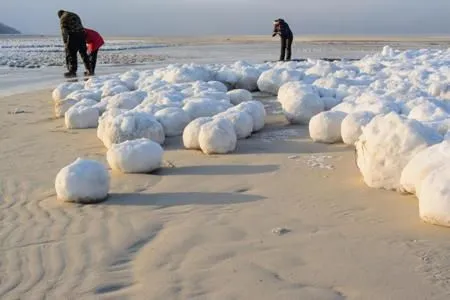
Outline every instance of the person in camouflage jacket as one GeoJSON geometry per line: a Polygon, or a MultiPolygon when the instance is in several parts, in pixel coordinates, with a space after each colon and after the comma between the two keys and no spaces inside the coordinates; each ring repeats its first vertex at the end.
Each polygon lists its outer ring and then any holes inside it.
{"type": "Polygon", "coordinates": [[[63,41],[65,46],[66,64],[69,71],[63,75],[66,77],[75,77],[76,75],[78,62],[77,57],[77,53],[79,52],[84,64],[86,70],[86,74],[90,75],[92,72],[92,70],[87,52],[86,42],[85,31],[80,18],[76,13],[61,10],[57,12],[60,20],[60,24],[63,41]]]}
{"type": "Polygon", "coordinates": [[[277,35],[280,35],[281,41],[281,46],[280,61],[284,61],[286,56],[286,60],[290,60],[292,51],[293,34],[288,24],[282,19],[278,19],[274,21],[274,28],[272,36],[273,37],[277,35]]]}

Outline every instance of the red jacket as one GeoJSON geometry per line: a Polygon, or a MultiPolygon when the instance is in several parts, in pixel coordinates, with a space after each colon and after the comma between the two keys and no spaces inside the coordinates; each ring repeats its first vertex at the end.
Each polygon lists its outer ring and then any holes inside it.
{"type": "Polygon", "coordinates": [[[91,29],[85,28],[86,38],[87,47],[88,53],[92,53],[94,51],[98,50],[104,43],[104,41],[101,35],[97,32],[91,29]]]}

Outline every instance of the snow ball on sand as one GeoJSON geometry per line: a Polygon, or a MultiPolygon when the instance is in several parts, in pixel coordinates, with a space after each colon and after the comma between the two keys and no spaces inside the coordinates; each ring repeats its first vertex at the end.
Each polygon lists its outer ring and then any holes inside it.
{"type": "Polygon", "coordinates": [[[418,193],[419,203],[419,210],[421,219],[426,222],[432,224],[450,227],[450,163],[446,163],[439,168],[433,170],[423,181],[421,185],[420,192],[418,193]]]}
{"type": "Polygon", "coordinates": [[[177,107],[172,107],[170,108],[166,108],[158,111],[155,115],[156,119],[161,123],[164,129],[165,135],[168,137],[174,136],[178,136],[182,134],[184,129],[191,120],[189,114],[182,109],[177,107]]]}
{"type": "Polygon", "coordinates": [[[55,102],[54,107],[55,116],[56,118],[60,118],[64,117],[65,113],[74,105],[78,102],[77,100],[68,98],[57,102],[55,102]]]}
{"type": "Polygon", "coordinates": [[[254,100],[250,101],[244,102],[230,109],[229,108],[229,112],[235,111],[248,113],[252,118],[253,120],[253,127],[252,132],[255,132],[260,130],[265,126],[265,122],[266,112],[264,106],[261,102],[254,100]]]}
{"type": "Polygon", "coordinates": [[[358,139],[362,133],[362,127],[368,124],[372,119],[375,115],[372,112],[362,111],[348,114],[342,122],[341,127],[341,134],[343,142],[348,145],[353,145],[358,139]]]}
{"type": "Polygon", "coordinates": [[[163,155],[163,149],[159,144],[147,139],[135,139],[137,140],[126,141],[122,143],[113,145],[107,152],[107,160],[111,168],[125,173],[148,173],[160,168],[163,155]]]}
{"type": "Polygon", "coordinates": [[[78,158],[75,162],[61,169],[57,175],[55,181],[55,186],[57,197],[60,200],[67,202],[71,202],[87,204],[100,202],[106,199],[108,195],[110,184],[110,177],[108,172],[104,165],[96,161],[78,158]]]}
{"type": "Polygon", "coordinates": [[[425,126],[417,121],[408,119],[395,113],[390,113],[386,115],[379,115],[373,118],[369,124],[362,129],[363,133],[355,144],[357,153],[357,164],[364,178],[365,183],[370,187],[391,190],[401,190],[400,180],[401,174],[404,168],[413,156],[429,146],[438,143],[442,141],[442,137],[437,131],[425,126]]]}
{"type": "Polygon", "coordinates": [[[83,84],[77,83],[63,83],[58,86],[54,89],[52,93],[52,97],[55,103],[56,103],[64,99],[73,92],[79,90],[83,89],[83,84]]]}
{"type": "Polygon", "coordinates": [[[99,111],[96,107],[80,105],[76,104],[69,109],[65,114],[65,122],[66,128],[71,129],[77,129],[96,128],[98,125],[99,115],[99,111]]]}
{"type": "Polygon", "coordinates": [[[322,112],[318,114],[311,118],[309,125],[309,131],[311,139],[316,142],[329,143],[336,143],[342,141],[341,132],[341,124],[347,114],[337,111],[328,111],[326,112],[322,112]]]}
{"type": "Polygon", "coordinates": [[[401,191],[419,195],[419,193],[422,182],[429,174],[431,172],[443,165],[450,159],[450,141],[443,141],[443,142],[427,148],[418,153],[413,157],[402,171],[400,183],[401,183],[401,191]]]}
{"type": "Polygon", "coordinates": [[[253,130],[253,119],[250,114],[244,111],[226,111],[215,116],[214,119],[219,118],[224,118],[230,121],[233,125],[238,139],[244,139],[250,136],[253,130]]]}
{"type": "Polygon", "coordinates": [[[183,111],[184,109],[189,115],[191,119],[195,119],[201,117],[211,117],[232,107],[232,104],[224,100],[217,100],[206,98],[189,98],[184,101],[183,111]]]}
{"type": "Polygon", "coordinates": [[[150,114],[143,112],[128,111],[123,113],[111,114],[106,113],[100,118],[97,135],[108,149],[114,144],[116,144],[135,139],[146,138],[156,142],[160,144],[164,144],[165,136],[163,126],[150,114]]]}
{"type": "Polygon", "coordinates": [[[242,89],[237,89],[230,91],[227,93],[229,97],[231,102],[233,105],[237,105],[243,102],[250,101],[254,98],[253,97],[252,95],[249,91],[242,89]]]}
{"type": "Polygon", "coordinates": [[[210,117],[201,117],[194,120],[187,125],[184,129],[182,139],[183,137],[183,144],[186,149],[191,149],[200,150],[199,137],[201,126],[208,122],[214,120],[210,117]]]}
{"type": "Polygon", "coordinates": [[[200,130],[199,137],[199,144],[202,151],[207,154],[225,154],[234,151],[236,147],[237,142],[237,138],[233,124],[229,120],[222,118],[218,118],[213,120],[202,125],[200,130]]]}
{"type": "Polygon", "coordinates": [[[277,95],[280,87],[285,83],[293,81],[300,81],[304,75],[301,71],[284,69],[280,68],[275,68],[263,72],[259,78],[257,82],[258,87],[260,91],[272,94],[273,95],[277,95]]]}
{"type": "Polygon", "coordinates": [[[325,110],[325,106],[323,101],[320,97],[318,93],[312,86],[304,84],[300,82],[290,82],[285,84],[279,89],[278,100],[281,104],[284,114],[289,122],[292,124],[300,124],[307,125],[312,117],[325,110]]]}

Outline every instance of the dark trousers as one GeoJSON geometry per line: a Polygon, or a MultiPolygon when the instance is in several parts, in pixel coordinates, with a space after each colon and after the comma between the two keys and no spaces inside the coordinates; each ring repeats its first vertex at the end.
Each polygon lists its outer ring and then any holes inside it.
{"type": "Polygon", "coordinates": [[[78,52],[79,52],[84,64],[86,70],[90,71],[91,69],[89,58],[87,52],[85,35],[83,31],[79,33],[73,33],[69,34],[67,44],[65,45],[66,59],[66,64],[69,72],[73,73],[77,73],[78,61],[77,56],[78,52]]]}
{"type": "Polygon", "coordinates": [[[93,51],[93,52],[89,54],[89,59],[92,73],[95,73],[95,71],[97,60],[98,50],[97,50],[93,51]]]}
{"type": "Polygon", "coordinates": [[[291,60],[292,48],[293,37],[281,37],[281,46],[280,61],[284,61],[286,56],[286,60],[291,60]]]}

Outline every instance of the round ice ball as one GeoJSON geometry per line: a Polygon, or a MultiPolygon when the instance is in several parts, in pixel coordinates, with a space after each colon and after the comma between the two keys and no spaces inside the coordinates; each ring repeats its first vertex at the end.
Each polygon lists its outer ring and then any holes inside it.
{"type": "Polygon", "coordinates": [[[341,127],[341,131],[342,139],[345,144],[352,145],[356,142],[362,133],[362,127],[368,124],[372,119],[375,115],[371,112],[366,111],[357,112],[348,114],[342,122],[341,127]]]}
{"type": "Polygon", "coordinates": [[[202,151],[207,154],[225,154],[234,151],[236,147],[237,142],[237,138],[233,124],[229,120],[221,118],[219,118],[209,122],[205,123],[200,129],[199,140],[199,144],[202,151]]]}
{"type": "Polygon", "coordinates": [[[148,139],[143,138],[143,139],[130,140],[119,144],[113,144],[107,153],[107,160],[111,168],[125,173],[148,173],[160,168],[162,161],[163,149],[159,144],[148,139]]]}
{"type": "Polygon", "coordinates": [[[211,121],[214,120],[210,117],[200,117],[190,122],[184,129],[182,139],[183,137],[183,143],[185,148],[190,149],[200,150],[199,137],[201,127],[206,123],[211,121]]]}
{"type": "Polygon", "coordinates": [[[175,107],[167,108],[158,111],[155,115],[156,119],[161,123],[164,129],[165,135],[169,137],[172,136],[178,136],[182,134],[184,129],[191,120],[189,114],[181,108],[175,107]]]}
{"type": "Polygon", "coordinates": [[[227,93],[230,98],[230,100],[233,105],[237,105],[243,102],[250,101],[254,98],[253,97],[252,94],[248,91],[244,89],[237,89],[230,91],[227,93]]]}
{"type": "Polygon", "coordinates": [[[264,106],[261,102],[254,100],[250,101],[244,102],[230,109],[230,111],[242,111],[246,112],[252,117],[253,121],[253,130],[251,131],[255,132],[260,130],[265,126],[265,122],[266,112],[264,106]]]}
{"type": "Polygon", "coordinates": [[[83,204],[96,203],[105,200],[108,195],[110,184],[110,177],[108,172],[104,165],[96,161],[78,158],[75,162],[61,169],[57,175],[55,181],[55,186],[57,198],[66,202],[85,203],[83,204]]]}
{"type": "Polygon", "coordinates": [[[233,125],[238,139],[244,139],[250,136],[253,130],[253,119],[250,114],[244,111],[226,111],[215,116],[214,118],[224,118],[230,121],[233,125]]]}
{"type": "Polygon", "coordinates": [[[341,112],[337,111],[328,111],[326,112],[322,112],[311,118],[309,125],[309,132],[311,137],[315,142],[330,143],[336,143],[342,141],[341,132],[341,124],[345,117],[346,117],[346,113],[341,112]]]}

